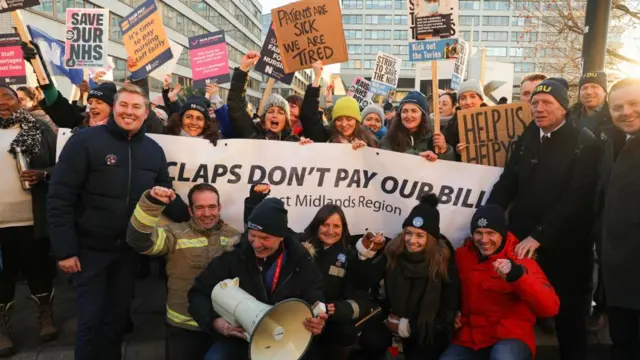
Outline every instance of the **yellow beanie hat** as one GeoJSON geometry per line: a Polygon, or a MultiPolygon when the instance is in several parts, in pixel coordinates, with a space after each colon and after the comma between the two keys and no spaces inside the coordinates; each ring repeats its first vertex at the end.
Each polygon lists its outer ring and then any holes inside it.
{"type": "Polygon", "coordinates": [[[336,119],[343,116],[353,118],[360,122],[362,121],[361,114],[358,102],[353,98],[349,96],[344,96],[336,101],[333,108],[332,113],[332,119],[336,119]]]}

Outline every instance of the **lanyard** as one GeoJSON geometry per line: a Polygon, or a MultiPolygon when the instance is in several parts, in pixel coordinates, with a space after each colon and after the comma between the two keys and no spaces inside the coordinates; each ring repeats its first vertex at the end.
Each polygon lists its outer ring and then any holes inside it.
{"type": "Polygon", "coordinates": [[[271,288],[271,291],[272,295],[275,290],[277,283],[279,279],[283,261],[284,251],[283,251],[278,258],[276,265],[274,276],[271,288]]]}

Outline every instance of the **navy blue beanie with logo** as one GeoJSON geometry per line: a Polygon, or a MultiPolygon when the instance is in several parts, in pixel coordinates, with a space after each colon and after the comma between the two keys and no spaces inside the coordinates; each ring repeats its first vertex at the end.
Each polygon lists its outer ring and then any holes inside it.
{"type": "Polygon", "coordinates": [[[410,226],[421,229],[436,238],[440,238],[440,229],[439,225],[440,219],[440,215],[437,209],[438,199],[434,194],[429,193],[421,195],[419,204],[412,209],[409,215],[404,221],[402,225],[403,228],[410,226]]]}
{"type": "Polygon", "coordinates": [[[112,82],[102,82],[90,90],[87,98],[87,102],[90,99],[95,98],[102,101],[112,107],[114,102],[115,95],[117,91],[116,85],[112,82]]]}
{"type": "Polygon", "coordinates": [[[486,205],[477,209],[472,218],[470,226],[472,235],[477,228],[484,228],[490,229],[500,234],[505,238],[508,230],[508,228],[504,209],[497,205],[486,205]]]}
{"type": "Polygon", "coordinates": [[[206,121],[210,121],[209,108],[211,104],[209,100],[202,96],[196,95],[191,95],[183,105],[180,112],[180,118],[189,110],[195,110],[201,113],[206,121]]]}
{"type": "Polygon", "coordinates": [[[249,216],[247,223],[247,228],[263,232],[273,236],[281,237],[285,237],[288,232],[288,212],[284,205],[283,201],[278,198],[267,198],[257,205],[249,216]]]}
{"type": "Polygon", "coordinates": [[[555,98],[565,110],[568,109],[569,105],[568,86],[569,88],[568,82],[563,78],[555,77],[553,78],[549,78],[543,81],[535,87],[531,97],[535,97],[535,95],[543,93],[549,94],[555,98]]]}

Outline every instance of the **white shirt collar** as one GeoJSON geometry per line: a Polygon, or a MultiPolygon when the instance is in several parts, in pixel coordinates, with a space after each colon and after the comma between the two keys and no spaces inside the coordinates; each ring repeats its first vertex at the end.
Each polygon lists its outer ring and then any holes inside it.
{"type": "Polygon", "coordinates": [[[565,125],[566,121],[563,121],[559,126],[547,134],[545,134],[541,127],[540,130],[540,140],[542,140],[543,136],[548,135],[549,139],[551,136],[551,134],[559,129],[564,125],[565,125]]]}

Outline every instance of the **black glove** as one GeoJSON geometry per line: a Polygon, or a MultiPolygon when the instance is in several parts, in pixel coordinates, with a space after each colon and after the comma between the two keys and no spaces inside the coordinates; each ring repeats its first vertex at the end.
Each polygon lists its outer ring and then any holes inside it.
{"type": "Polygon", "coordinates": [[[23,59],[29,62],[37,57],[38,57],[39,50],[37,45],[35,43],[31,42],[31,44],[27,44],[26,42],[21,42],[21,47],[23,54],[23,59]]]}
{"type": "Polygon", "coordinates": [[[250,192],[249,196],[250,198],[255,199],[261,201],[267,197],[270,193],[270,189],[267,193],[264,193],[256,192],[255,189],[258,185],[269,185],[265,183],[255,183],[257,184],[253,184],[250,188],[250,192]]]}

